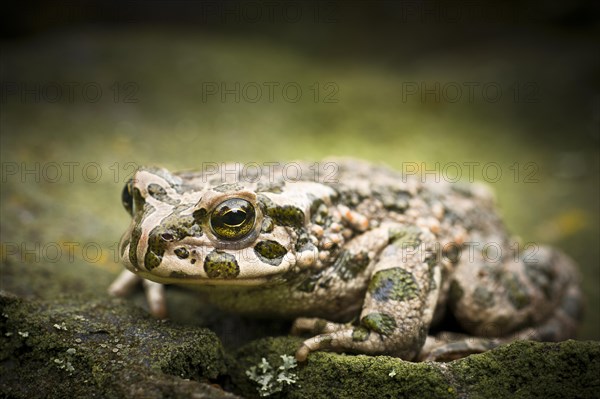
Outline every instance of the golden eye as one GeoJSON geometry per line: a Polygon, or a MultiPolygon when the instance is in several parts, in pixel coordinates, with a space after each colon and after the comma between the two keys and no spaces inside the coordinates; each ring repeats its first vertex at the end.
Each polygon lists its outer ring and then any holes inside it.
{"type": "Polygon", "coordinates": [[[255,220],[255,210],[251,203],[242,199],[236,198],[234,199],[229,199],[219,204],[212,212],[210,216],[210,223],[212,230],[217,237],[226,240],[235,240],[245,237],[251,231],[254,226],[255,220]]]}

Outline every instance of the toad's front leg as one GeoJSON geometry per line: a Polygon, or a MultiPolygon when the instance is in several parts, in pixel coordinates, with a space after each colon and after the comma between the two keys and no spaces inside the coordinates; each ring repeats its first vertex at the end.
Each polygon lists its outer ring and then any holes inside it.
{"type": "Polygon", "coordinates": [[[330,350],[338,352],[354,352],[368,354],[386,354],[400,357],[407,360],[415,359],[425,342],[439,293],[441,273],[434,250],[435,237],[430,231],[411,227],[404,227],[392,232],[390,242],[384,249],[373,267],[358,326],[321,324],[323,333],[305,341],[296,354],[297,361],[304,361],[310,352],[320,350],[330,350]]]}
{"type": "Polygon", "coordinates": [[[146,299],[151,313],[155,318],[163,319],[167,317],[167,311],[165,294],[163,285],[149,280],[143,279],[137,275],[126,269],[115,280],[108,289],[109,294],[115,296],[126,296],[132,292],[138,284],[142,283],[145,293],[146,299]]]}

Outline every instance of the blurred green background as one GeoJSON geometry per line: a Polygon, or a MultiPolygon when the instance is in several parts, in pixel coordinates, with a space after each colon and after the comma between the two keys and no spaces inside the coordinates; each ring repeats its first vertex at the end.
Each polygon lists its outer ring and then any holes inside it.
{"type": "Polygon", "coordinates": [[[526,242],[547,243],[561,248],[577,260],[583,272],[587,311],[579,339],[600,339],[599,178],[599,72],[597,7],[594,2],[577,1],[560,5],[537,2],[320,2],[87,2],[10,4],[2,25],[0,142],[2,167],[0,220],[2,289],[43,299],[64,291],[102,291],[121,268],[115,260],[115,246],[129,221],[120,203],[120,191],[136,164],[157,165],[175,170],[199,168],[203,162],[263,162],[348,156],[383,162],[399,170],[416,165],[455,178],[457,163],[465,181],[473,161],[473,178],[493,186],[508,227],[526,242]]]}

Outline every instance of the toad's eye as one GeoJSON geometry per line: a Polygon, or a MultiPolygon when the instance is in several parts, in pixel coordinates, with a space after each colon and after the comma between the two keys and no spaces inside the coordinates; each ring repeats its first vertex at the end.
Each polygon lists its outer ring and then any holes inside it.
{"type": "Polygon", "coordinates": [[[125,184],[121,195],[122,199],[122,203],[124,207],[129,214],[133,216],[133,198],[132,191],[133,183],[131,179],[125,184]]]}
{"type": "Polygon", "coordinates": [[[254,226],[255,220],[255,208],[247,201],[242,199],[236,198],[234,199],[229,199],[219,204],[212,212],[210,216],[210,223],[212,230],[217,237],[226,240],[235,240],[245,237],[251,231],[254,226]]]}

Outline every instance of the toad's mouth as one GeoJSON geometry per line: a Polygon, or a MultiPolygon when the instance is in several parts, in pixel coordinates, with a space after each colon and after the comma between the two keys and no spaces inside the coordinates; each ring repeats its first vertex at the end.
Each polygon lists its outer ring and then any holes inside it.
{"type": "Polygon", "coordinates": [[[233,286],[246,287],[270,285],[282,284],[283,280],[280,275],[281,274],[263,277],[250,277],[244,278],[238,277],[233,279],[217,278],[211,278],[195,275],[187,275],[175,273],[169,276],[163,276],[138,270],[136,273],[141,277],[161,284],[173,284],[193,287],[194,286],[233,286]]]}
{"type": "Polygon", "coordinates": [[[169,249],[159,256],[149,251],[143,259],[137,258],[133,259],[125,253],[121,259],[126,268],[132,272],[144,278],[164,284],[199,285],[222,285],[239,286],[262,285],[269,284],[281,279],[280,276],[292,269],[296,264],[296,257],[293,251],[287,252],[281,257],[268,259],[256,254],[253,248],[246,248],[242,250],[221,250],[203,247],[197,247],[182,254],[179,248],[169,249]],[[153,262],[146,262],[149,258],[153,262]]]}

